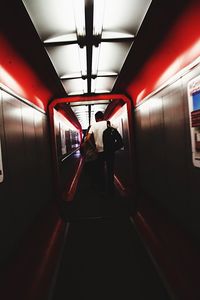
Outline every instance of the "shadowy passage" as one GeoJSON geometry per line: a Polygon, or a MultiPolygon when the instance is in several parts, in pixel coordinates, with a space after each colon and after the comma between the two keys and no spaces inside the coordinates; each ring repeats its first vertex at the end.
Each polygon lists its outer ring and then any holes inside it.
{"type": "Polygon", "coordinates": [[[54,300],[93,299],[97,300],[108,299],[131,299],[142,300],[153,299],[168,300],[170,299],[145,249],[133,227],[129,219],[125,217],[120,218],[109,218],[81,220],[70,223],[69,229],[57,278],[52,299],[54,300]]]}
{"type": "Polygon", "coordinates": [[[79,219],[116,216],[129,215],[133,212],[130,205],[133,201],[128,197],[120,195],[119,191],[116,189],[111,193],[107,193],[102,189],[94,185],[92,179],[88,174],[86,166],[84,166],[80,177],[75,196],[73,201],[64,201],[61,206],[61,212],[62,216],[66,221],[70,221],[79,219]]]}
{"type": "Polygon", "coordinates": [[[154,266],[129,217],[130,210],[127,205],[127,199],[121,198],[116,190],[111,196],[96,191],[91,187],[86,175],[83,171],[75,198],[72,203],[66,204],[63,210],[63,216],[67,221],[67,233],[58,270],[55,276],[50,300],[70,300],[77,299],[84,300],[121,299],[125,300],[128,299],[145,300],[150,299],[169,300],[170,298],[154,266]]]}

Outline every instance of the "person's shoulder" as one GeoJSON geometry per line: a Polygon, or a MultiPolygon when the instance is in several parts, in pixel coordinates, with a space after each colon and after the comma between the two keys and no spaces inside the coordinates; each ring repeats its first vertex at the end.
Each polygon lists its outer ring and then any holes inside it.
{"type": "Polygon", "coordinates": [[[93,132],[95,125],[96,124],[92,124],[90,127],[89,131],[87,132],[92,133],[93,132]]]}
{"type": "Polygon", "coordinates": [[[106,125],[107,127],[107,121],[105,120],[103,120],[97,123],[100,123],[101,126],[105,126],[106,125]]]}

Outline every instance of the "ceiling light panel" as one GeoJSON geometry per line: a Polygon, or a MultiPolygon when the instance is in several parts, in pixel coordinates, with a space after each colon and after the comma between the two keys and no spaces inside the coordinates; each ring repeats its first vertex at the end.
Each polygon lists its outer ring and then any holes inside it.
{"type": "Polygon", "coordinates": [[[132,34],[132,35],[136,35],[141,24],[152,1],[150,0],[105,0],[104,18],[103,25],[103,31],[120,32],[132,34]]]}
{"type": "Polygon", "coordinates": [[[97,101],[92,103],[92,101],[88,102],[85,102],[85,100],[83,105],[83,102],[80,102],[80,105],[76,106],[73,106],[73,103],[70,104],[70,106],[73,111],[76,115],[82,127],[82,129],[87,129],[89,125],[89,104],[91,105],[90,114],[91,119],[90,123],[92,124],[96,122],[95,119],[95,114],[97,111],[101,111],[104,112],[107,107],[109,103],[109,102],[104,103],[100,103],[97,101]]]}
{"type": "Polygon", "coordinates": [[[95,84],[95,91],[93,92],[104,91],[111,91],[113,87],[116,80],[116,77],[98,77],[94,80],[96,81],[95,84]]]}
{"type": "Polygon", "coordinates": [[[103,32],[102,33],[102,39],[106,40],[107,39],[133,39],[134,37],[134,35],[132,34],[120,32],[115,32],[105,31],[103,32]]]}
{"type": "Polygon", "coordinates": [[[94,14],[93,18],[94,22],[93,27],[93,34],[96,35],[101,35],[102,31],[104,15],[105,4],[105,0],[94,0],[94,14]]]}
{"type": "Polygon", "coordinates": [[[77,117],[81,125],[82,129],[87,129],[89,125],[89,110],[87,105],[83,105],[81,106],[71,107],[71,108],[77,117]]]}
{"type": "Polygon", "coordinates": [[[93,101],[87,101],[75,102],[71,102],[70,105],[71,107],[83,105],[91,105],[96,104],[94,105],[109,104],[110,102],[110,100],[95,100],[93,101]]]}
{"type": "Polygon", "coordinates": [[[85,0],[71,0],[73,1],[73,5],[75,21],[76,25],[77,31],[78,36],[82,37],[85,36],[86,32],[85,23],[85,0]]]}
{"type": "Polygon", "coordinates": [[[101,44],[101,52],[100,50],[98,69],[101,73],[103,71],[112,72],[116,72],[118,73],[121,69],[132,44],[132,42],[104,42],[102,43],[101,44]]]}
{"type": "Polygon", "coordinates": [[[52,43],[67,42],[75,42],[77,41],[77,37],[76,33],[71,33],[67,34],[59,35],[58,36],[51,38],[49,38],[45,40],[44,41],[45,44],[52,43]]]}
{"type": "Polygon", "coordinates": [[[76,33],[76,27],[74,13],[73,0],[22,0],[27,10],[38,33],[42,41],[52,38],[54,38],[68,34],[76,33]]]}
{"type": "MultiPolygon", "coordinates": [[[[57,73],[59,77],[66,75],[79,73],[81,78],[81,65],[79,48],[77,44],[70,44],[72,45],[68,45],[60,46],[46,47],[46,49],[57,73]]],[[[86,53],[85,55],[85,61],[86,59],[86,53]]]]}
{"type": "Polygon", "coordinates": [[[85,93],[86,91],[87,80],[77,79],[74,79],[70,80],[62,80],[62,83],[65,90],[69,95],[77,95],[85,93]]]}

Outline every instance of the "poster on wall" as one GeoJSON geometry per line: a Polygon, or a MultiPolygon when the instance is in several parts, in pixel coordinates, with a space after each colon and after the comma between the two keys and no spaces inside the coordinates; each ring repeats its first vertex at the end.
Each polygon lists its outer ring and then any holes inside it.
{"type": "Polygon", "coordinates": [[[192,152],[192,157],[193,163],[195,167],[200,167],[200,76],[198,76],[188,82],[188,103],[189,107],[190,127],[191,138],[192,152]]]}

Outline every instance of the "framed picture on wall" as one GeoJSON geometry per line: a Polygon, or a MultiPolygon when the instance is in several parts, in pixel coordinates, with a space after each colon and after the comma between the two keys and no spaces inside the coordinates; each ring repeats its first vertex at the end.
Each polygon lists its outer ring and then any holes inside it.
{"type": "Polygon", "coordinates": [[[192,157],[193,165],[196,167],[200,167],[200,75],[189,81],[188,86],[188,104],[189,108],[190,128],[191,137],[192,157]]]}

